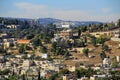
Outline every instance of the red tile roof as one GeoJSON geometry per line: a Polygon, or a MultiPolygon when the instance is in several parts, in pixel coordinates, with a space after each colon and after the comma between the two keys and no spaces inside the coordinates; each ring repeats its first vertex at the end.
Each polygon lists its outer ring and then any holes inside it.
{"type": "Polygon", "coordinates": [[[30,42],[30,40],[22,39],[21,39],[17,41],[19,45],[20,44],[29,44],[30,42]]]}

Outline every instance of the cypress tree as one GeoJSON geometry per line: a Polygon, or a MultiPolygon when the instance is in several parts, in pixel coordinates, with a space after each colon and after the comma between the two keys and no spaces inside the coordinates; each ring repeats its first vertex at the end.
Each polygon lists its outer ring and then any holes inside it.
{"type": "Polygon", "coordinates": [[[40,72],[40,68],[39,67],[38,76],[38,80],[41,80],[40,72]]]}

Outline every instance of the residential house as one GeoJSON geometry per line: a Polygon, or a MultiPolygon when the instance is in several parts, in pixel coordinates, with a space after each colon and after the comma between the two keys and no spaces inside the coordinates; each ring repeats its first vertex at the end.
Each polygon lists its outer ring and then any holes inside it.
{"type": "Polygon", "coordinates": [[[120,62],[120,56],[116,56],[116,61],[119,62],[120,62]]]}
{"type": "Polygon", "coordinates": [[[61,24],[62,28],[70,28],[70,25],[68,24],[62,24],[62,26],[61,24]]]}
{"type": "Polygon", "coordinates": [[[109,32],[97,32],[89,33],[92,35],[96,37],[100,37],[102,35],[109,36],[113,36],[113,33],[108,31],[109,32]]]}
{"type": "Polygon", "coordinates": [[[104,68],[110,67],[111,61],[111,59],[109,58],[104,58],[103,63],[103,67],[106,67],[104,68]]]}
{"type": "Polygon", "coordinates": [[[112,41],[116,41],[120,42],[120,31],[116,32],[115,31],[114,37],[111,38],[112,41]]]}
{"type": "Polygon", "coordinates": [[[56,37],[51,40],[55,42],[61,41],[59,40],[61,39],[60,35],[56,35],[56,37]]]}
{"type": "Polygon", "coordinates": [[[93,75],[93,77],[90,77],[90,80],[99,80],[100,79],[101,80],[107,77],[108,77],[108,78],[112,76],[110,75],[102,74],[104,75],[93,75]]]}
{"type": "Polygon", "coordinates": [[[47,71],[47,73],[45,74],[45,78],[48,79],[53,75],[51,74],[55,74],[55,71],[52,71],[51,70],[47,71]]]}
{"type": "Polygon", "coordinates": [[[34,62],[30,60],[24,60],[22,66],[24,69],[29,69],[30,67],[31,66],[32,66],[34,62]]]}
{"type": "Polygon", "coordinates": [[[7,33],[1,33],[0,36],[1,37],[7,36],[7,33]]]}
{"type": "Polygon", "coordinates": [[[6,27],[9,29],[16,29],[20,27],[20,25],[15,25],[11,24],[13,25],[7,25],[6,27]]]}
{"type": "Polygon", "coordinates": [[[15,38],[5,38],[3,39],[2,40],[2,45],[3,45],[5,49],[10,47],[12,45],[16,45],[17,41],[17,39],[15,38]]]}
{"type": "Polygon", "coordinates": [[[73,72],[77,69],[80,68],[80,63],[76,61],[70,61],[68,60],[63,63],[65,64],[67,69],[72,72],[73,72]]]}
{"type": "Polygon", "coordinates": [[[41,57],[45,59],[49,58],[49,54],[47,53],[44,54],[43,53],[41,57]]]}
{"type": "Polygon", "coordinates": [[[79,80],[89,80],[89,78],[84,76],[85,77],[81,77],[81,79],[76,79],[79,80]]]}
{"type": "Polygon", "coordinates": [[[73,33],[71,29],[67,29],[69,30],[64,30],[60,32],[60,36],[62,37],[71,38],[73,37],[73,33]]]}
{"type": "Polygon", "coordinates": [[[6,62],[5,65],[7,69],[10,69],[12,65],[12,62],[8,61],[10,62],[6,62]]]}
{"type": "Polygon", "coordinates": [[[30,40],[24,39],[20,39],[16,42],[19,44],[30,44],[30,40]]]}
{"type": "Polygon", "coordinates": [[[76,75],[74,74],[66,74],[63,76],[63,80],[77,80],[76,75]]]}
{"type": "Polygon", "coordinates": [[[109,74],[109,72],[111,68],[111,59],[109,58],[104,58],[103,63],[103,71],[107,74],[109,74]]]}

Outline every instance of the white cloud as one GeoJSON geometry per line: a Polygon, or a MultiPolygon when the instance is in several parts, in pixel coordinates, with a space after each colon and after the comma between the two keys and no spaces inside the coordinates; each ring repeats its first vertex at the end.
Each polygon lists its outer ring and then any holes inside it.
{"type": "Polygon", "coordinates": [[[18,8],[28,10],[28,11],[31,10],[36,10],[34,11],[44,9],[47,7],[43,5],[36,5],[29,3],[17,3],[15,4],[18,8]]]}
{"type": "Polygon", "coordinates": [[[43,5],[36,5],[29,3],[17,3],[15,4],[18,9],[23,10],[23,13],[21,14],[19,14],[19,16],[24,17],[36,18],[37,17],[46,15],[46,13],[42,13],[47,11],[45,11],[47,8],[47,6],[43,5]]]}
{"type": "Polygon", "coordinates": [[[111,9],[109,8],[103,8],[102,11],[103,13],[107,13],[110,12],[111,9]]]}
{"type": "MultiPolygon", "coordinates": [[[[16,17],[16,16],[18,17],[37,18],[49,17],[56,18],[64,20],[74,20],[78,21],[76,20],[85,21],[114,21],[118,19],[119,17],[120,19],[120,15],[118,14],[113,14],[104,16],[100,15],[95,15],[95,13],[92,13],[88,11],[76,10],[63,10],[55,8],[50,7],[45,5],[39,5],[28,3],[16,3],[15,6],[19,9],[16,11],[11,11],[13,12],[11,13],[10,13],[12,17],[16,17]],[[21,13],[16,12],[18,11],[22,11],[22,13],[20,12],[21,13]]],[[[110,11],[110,9],[106,8],[105,8],[101,10],[105,13],[106,13],[110,11]]]]}

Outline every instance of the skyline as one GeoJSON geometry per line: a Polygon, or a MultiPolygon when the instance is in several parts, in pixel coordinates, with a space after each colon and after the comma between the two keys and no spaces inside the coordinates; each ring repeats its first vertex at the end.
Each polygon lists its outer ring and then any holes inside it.
{"type": "Polygon", "coordinates": [[[53,1],[47,0],[33,0],[35,1],[31,0],[1,0],[0,3],[1,10],[0,13],[0,17],[7,17],[24,18],[49,18],[47,17],[53,18],[65,20],[85,21],[101,21],[106,22],[117,21],[120,17],[120,7],[119,9],[120,1],[118,0],[85,0],[59,0],[61,1],[55,0],[51,0],[53,1]]]}

